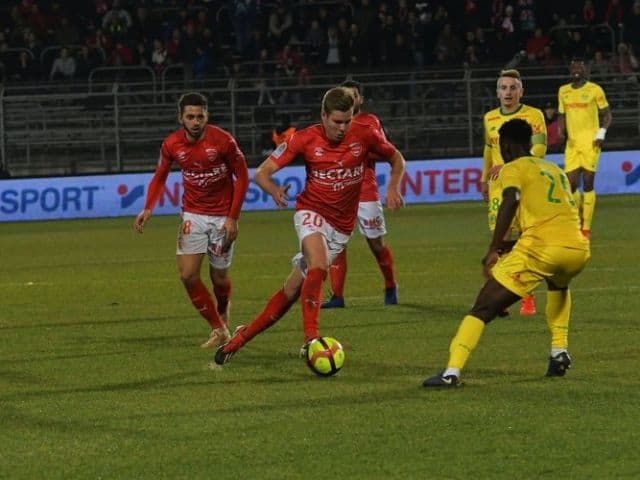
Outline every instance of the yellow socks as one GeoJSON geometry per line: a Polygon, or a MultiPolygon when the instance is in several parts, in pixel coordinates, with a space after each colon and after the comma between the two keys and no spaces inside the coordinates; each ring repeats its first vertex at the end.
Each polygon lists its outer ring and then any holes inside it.
{"type": "Polygon", "coordinates": [[[547,292],[546,316],[548,325],[551,335],[551,349],[564,350],[568,349],[568,331],[570,319],[571,305],[571,295],[569,289],[565,290],[555,290],[547,292]]]}
{"type": "Polygon", "coordinates": [[[583,218],[582,229],[585,230],[591,230],[591,225],[595,207],[596,199],[596,194],[594,190],[583,193],[582,220],[583,218]]]}
{"type": "Polygon", "coordinates": [[[471,315],[466,315],[462,321],[455,336],[452,340],[450,346],[450,354],[447,368],[462,369],[467,361],[471,353],[476,347],[485,327],[485,323],[481,320],[471,315]]]}

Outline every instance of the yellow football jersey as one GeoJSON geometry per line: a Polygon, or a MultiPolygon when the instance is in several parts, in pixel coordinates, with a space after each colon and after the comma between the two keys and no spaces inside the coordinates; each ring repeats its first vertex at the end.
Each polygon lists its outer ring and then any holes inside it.
{"type": "Polygon", "coordinates": [[[546,126],[544,115],[541,110],[524,104],[522,104],[518,110],[509,114],[502,114],[500,107],[487,112],[484,116],[484,121],[485,143],[486,147],[490,149],[490,159],[485,154],[484,165],[481,181],[487,182],[488,171],[491,167],[504,164],[500,150],[499,139],[499,130],[501,126],[509,120],[517,118],[522,119],[528,122],[532,128],[533,132],[532,137],[532,144],[542,144],[546,145],[546,126]]]}
{"type": "Polygon", "coordinates": [[[588,242],[581,233],[578,211],[572,196],[569,182],[564,172],[554,163],[535,157],[521,157],[505,165],[500,171],[499,178],[503,189],[514,187],[519,191],[520,201],[517,213],[521,235],[518,241],[521,245],[534,249],[549,246],[557,246],[588,249],[588,242]]]}
{"type": "Polygon", "coordinates": [[[595,83],[587,81],[584,85],[578,88],[573,88],[571,84],[566,84],[560,87],[558,93],[558,112],[565,115],[567,135],[568,140],[591,144],[600,126],[598,110],[603,109],[609,106],[603,89],[595,83]]]}

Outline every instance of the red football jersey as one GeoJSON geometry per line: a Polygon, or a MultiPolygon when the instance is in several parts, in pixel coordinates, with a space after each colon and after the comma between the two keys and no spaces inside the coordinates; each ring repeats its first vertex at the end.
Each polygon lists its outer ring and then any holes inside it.
{"type": "Polygon", "coordinates": [[[189,142],[185,129],[178,130],[166,137],[161,147],[157,169],[149,187],[145,208],[153,209],[160,195],[174,161],[178,164],[182,172],[183,184],[182,211],[207,215],[238,217],[249,181],[248,169],[245,158],[232,135],[219,127],[207,124],[203,138],[194,143],[189,142]],[[237,180],[234,187],[234,176],[237,180]]]}
{"type": "Polygon", "coordinates": [[[397,150],[380,132],[370,126],[357,122],[352,122],[342,142],[334,143],[327,138],[323,127],[319,124],[308,127],[295,133],[272,153],[271,157],[278,166],[282,167],[290,163],[299,155],[304,158],[306,169],[306,180],[304,189],[297,197],[296,210],[311,210],[320,214],[335,228],[342,233],[350,234],[355,225],[362,181],[364,177],[365,164],[371,152],[385,158],[390,158],[397,150]]]}
{"type": "MultiPolygon", "coordinates": [[[[360,196],[360,202],[373,201],[378,201],[380,198],[375,168],[376,166],[376,161],[380,160],[384,158],[374,154],[368,156],[360,196]]],[[[374,114],[366,112],[359,112],[354,118],[357,122],[366,124],[371,126],[376,130],[386,139],[380,120],[374,114]]]]}

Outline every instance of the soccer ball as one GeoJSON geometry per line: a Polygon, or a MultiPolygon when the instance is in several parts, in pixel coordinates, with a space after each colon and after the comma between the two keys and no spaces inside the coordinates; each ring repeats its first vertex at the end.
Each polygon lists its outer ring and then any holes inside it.
{"type": "Polygon", "coordinates": [[[335,339],[331,337],[321,337],[311,341],[307,346],[306,359],[306,363],[313,372],[319,376],[327,377],[335,374],[343,367],[345,359],[345,354],[342,345],[335,339]]]}

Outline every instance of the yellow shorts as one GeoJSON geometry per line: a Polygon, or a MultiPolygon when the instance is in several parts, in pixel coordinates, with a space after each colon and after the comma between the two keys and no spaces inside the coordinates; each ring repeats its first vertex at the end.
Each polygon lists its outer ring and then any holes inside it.
{"type": "Polygon", "coordinates": [[[594,172],[596,172],[599,160],[601,149],[598,147],[594,146],[592,142],[587,144],[583,143],[576,145],[577,142],[573,142],[569,141],[565,150],[565,164],[564,171],[568,172],[576,170],[580,168],[594,172]]]}
{"type": "Polygon", "coordinates": [[[560,288],[567,288],[572,278],[582,271],[590,256],[589,250],[552,246],[543,247],[535,250],[516,244],[513,250],[501,257],[492,269],[491,273],[495,280],[509,290],[522,297],[530,295],[540,283],[547,280],[560,288]]]}

